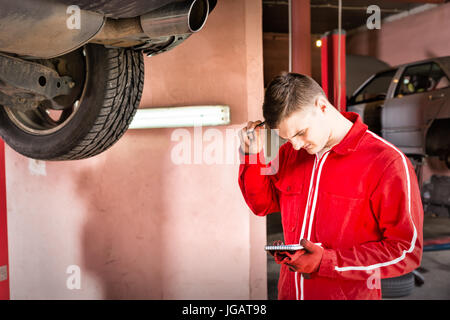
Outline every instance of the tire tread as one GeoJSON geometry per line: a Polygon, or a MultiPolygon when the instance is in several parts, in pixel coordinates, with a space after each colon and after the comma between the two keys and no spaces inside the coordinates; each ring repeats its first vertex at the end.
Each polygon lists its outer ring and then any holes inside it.
{"type": "Polygon", "coordinates": [[[73,160],[89,158],[98,154],[110,148],[116,141],[122,137],[132,120],[137,110],[143,92],[144,76],[144,63],[142,53],[137,51],[118,49],[108,49],[108,67],[105,71],[108,75],[104,100],[96,121],[87,135],[66,154],[51,160],[73,160]]]}

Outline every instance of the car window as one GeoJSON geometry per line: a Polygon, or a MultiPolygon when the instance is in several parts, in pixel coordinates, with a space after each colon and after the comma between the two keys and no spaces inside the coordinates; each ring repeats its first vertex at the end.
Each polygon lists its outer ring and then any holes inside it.
{"type": "Polygon", "coordinates": [[[386,97],[389,86],[397,70],[391,70],[393,71],[384,72],[377,75],[362,88],[356,92],[354,96],[350,100],[349,104],[354,104],[367,102],[386,99],[386,97]]]}
{"type": "Polygon", "coordinates": [[[418,93],[428,92],[434,90],[441,89],[449,86],[449,82],[447,77],[441,68],[434,62],[432,63],[428,63],[407,67],[404,72],[399,82],[395,95],[397,97],[418,93]]]}
{"type": "Polygon", "coordinates": [[[434,63],[433,62],[430,76],[433,82],[434,82],[433,89],[431,90],[436,90],[448,87],[450,86],[450,82],[447,76],[443,71],[438,64],[434,63]]]}

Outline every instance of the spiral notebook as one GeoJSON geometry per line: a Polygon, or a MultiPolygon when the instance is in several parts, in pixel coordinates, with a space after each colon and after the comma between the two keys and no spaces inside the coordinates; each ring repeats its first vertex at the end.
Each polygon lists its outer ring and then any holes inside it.
{"type": "Polygon", "coordinates": [[[287,245],[266,245],[265,248],[266,251],[295,251],[303,249],[304,247],[299,244],[291,244],[287,245]]]}

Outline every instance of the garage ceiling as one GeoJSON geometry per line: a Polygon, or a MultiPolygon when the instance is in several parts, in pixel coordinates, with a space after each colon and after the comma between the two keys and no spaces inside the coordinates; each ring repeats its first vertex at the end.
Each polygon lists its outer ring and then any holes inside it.
{"type": "MultiPolygon", "coordinates": [[[[391,15],[400,13],[428,3],[441,3],[448,2],[448,0],[427,0],[403,1],[381,0],[344,0],[342,3],[342,28],[347,31],[357,28],[366,24],[366,21],[369,16],[366,12],[368,6],[373,5],[378,5],[381,10],[381,18],[383,19],[391,15]]],[[[338,0],[311,0],[311,34],[321,34],[338,28],[338,0]]],[[[288,33],[289,28],[288,23],[288,0],[263,0],[263,32],[288,33]]]]}

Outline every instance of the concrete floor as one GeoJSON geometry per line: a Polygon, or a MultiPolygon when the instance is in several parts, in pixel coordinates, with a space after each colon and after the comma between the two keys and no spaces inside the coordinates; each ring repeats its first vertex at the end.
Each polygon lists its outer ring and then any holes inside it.
{"type": "MultiPolygon", "coordinates": [[[[418,270],[425,279],[425,283],[420,287],[416,285],[411,295],[405,297],[388,300],[414,300],[418,299],[439,300],[450,300],[450,250],[440,251],[424,252],[421,265],[418,270]]],[[[450,236],[450,218],[445,217],[441,218],[425,217],[424,224],[424,240],[433,239],[450,236]]],[[[273,257],[267,254],[268,286],[268,300],[277,300],[277,285],[279,273],[279,266],[274,262],[273,257]]],[[[267,217],[267,241],[270,243],[275,240],[283,240],[281,225],[279,214],[273,214],[267,217]]]]}
{"type": "MultiPolygon", "coordinates": [[[[424,252],[421,265],[418,271],[422,274],[425,279],[425,283],[421,287],[416,286],[410,296],[397,299],[412,300],[419,299],[438,300],[450,300],[450,250],[445,251],[436,251],[424,252]]],[[[424,241],[432,239],[448,237],[450,236],[450,218],[446,217],[436,217],[426,216],[424,222],[424,241]]]]}

